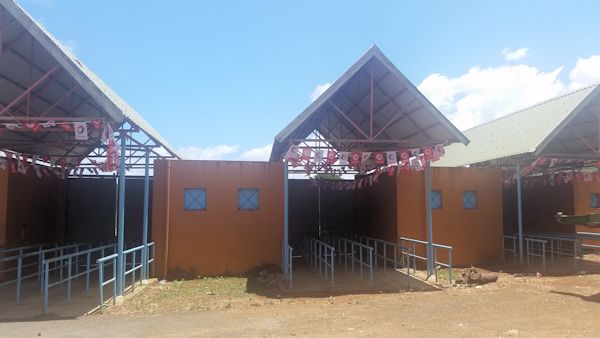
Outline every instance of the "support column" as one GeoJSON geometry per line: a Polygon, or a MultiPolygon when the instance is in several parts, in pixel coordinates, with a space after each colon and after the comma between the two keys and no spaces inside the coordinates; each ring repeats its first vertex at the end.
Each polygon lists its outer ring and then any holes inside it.
{"type": "Polygon", "coordinates": [[[523,238],[522,215],[522,201],[521,178],[521,167],[518,159],[516,162],[516,179],[517,201],[518,225],[518,231],[519,253],[519,259],[521,264],[523,264],[523,238]]]}
{"type": "Polygon", "coordinates": [[[124,285],[125,281],[124,276],[125,271],[124,260],[124,239],[125,235],[124,232],[125,210],[125,180],[126,172],[125,168],[126,162],[125,163],[126,155],[126,142],[127,136],[125,131],[120,131],[121,147],[119,168],[118,203],[118,221],[117,236],[118,240],[117,249],[117,276],[116,280],[117,286],[117,295],[123,295],[124,291],[124,285]]]}
{"type": "Polygon", "coordinates": [[[284,187],[284,223],[283,246],[283,263],[282,267],[284,276],[287,278],[288,269],[289,253],[287,249],[287,246],[289,242],[288,235],[289,231],[288,230],[288,194],[289,190],[288,183],[288,163],[286,159],[284,162],[284,187]]]}
{"type": "Polygon", "coordinates": [[[148,230],[149,208],[149,176],[150,158],[149,156],[150,152],[146,149],[145,159],[146,163],[145,164],[144,189],[143,219],[143,234],[142,243],[144,247],[142,253],[142,279],[148,279],[148,245],[148,230]]]}
{"type": "Polygon", "coordinates": [[[426,179],[426,197],[427,219],[427,265],[428,277],[434,273],[435,265],[433,251],[432,217],[431,200],[431,170],[430,163],[431,162],[427,161],[425,173],[426,179]]]}

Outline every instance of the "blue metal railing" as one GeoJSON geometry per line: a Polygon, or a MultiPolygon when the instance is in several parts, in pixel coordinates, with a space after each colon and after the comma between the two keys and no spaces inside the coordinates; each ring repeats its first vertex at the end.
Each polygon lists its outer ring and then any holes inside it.
{"type": "MultiPolygon", "coordinates": [[[[56,257],[64,254],[78,251],[84,244],[69,244],[69,245],[50,247],[52,248],[42,249],[45,245],[16,248],[14,248],[19,250],[8,250],[3,253],[17,253],[13,255],[1,258],[0,261],[3,265],[7,263],[12,266],[0,270],[0,275],[5,276],[14,271],[14,277],[3,281],[0,285],[0,287],[6,286],[14,283],[16,286],[16,303],[20,305],[21,291],[21,285],[24,280],[34,277],[41,281],[43,262],[47,257],[56,257]],[[38,268],[31,273],[34,266],[38,268]],[[13,266],[11,262],[15,262],[13,266]]],[[[63,270],[63,265],[55,264],[50,271],[59,270],[62,276],[63,270]]],[[[40,283],[40,289],[43,289],[43,283],[40,283]]]]}
{"type": "MultiPolygon", "coordinates": [[[[434,269],[435,273],[435,281],[438,282],[438,273],[439,267],[444,267],[448,269],[449,285],[452,285],[453,281],[452,264],[452,258],[453,248],[450,246],[433,243],[433,260],[435,267],[434,269]],[[437,260],[437,249],[442,249],[447,250],[448,261],[447,263],[441,262],[437,260]]],[[[405,242],[411,243],[412,249],[412,253],[408,256],[412,257],[413,261],[412,265],[415,272],[416,272],[416,259],[427,261],[429,258],[417,255],[416,250],[416,245],[424,245],[426,249],[429,242],[420,240],[404,237],[400,237],[401,246],[406,248],[405,242]]]]}
{"type": "Polygon", "coordinates": [[[330,281],[332,286],[334,285],[335,275],[335,264],[334,266],[335,249],[334,247],[320,240],[312,238],[309,241],[309,260],[311,265],[317,270],[318,270],[320,275],[324,275],[325,279],[330,281]]]}
{"type": "Polygon", "coordinates": [[[81,251],[43,260],[42,288],[43,298],[43,306],[42,310],[43,314],[48,314],[48,308],[49,288],[65,283],[67,283],[67,303],[71,303],[72,284],[72,280],[85,275],[86,281],[85,291],[89,293],[89,288],[90,274],[99,269],[99,266],[92,264],[92,255],[103,256],[107,250],[115,252],[116,248],[116,244],[110,244],[92,248],[81,251]],[[51,283],[50,278],[51,264],[60,265],[60,274],[58,280],[51,283]],[[85,258],[85,270],[82,272],[79,271],[79,261],[85,258]],[[62,270],[62,266],[66,267],[67,273],[66,278],[63,278],[62,270]],[[73,274],[73,265],[75,265],[75,271],[73,274]]]}
{"type": "Polygon", "coordinates": [[[355,264],[357,264],[360,271],[361,278],[363,278],[363,268],[367,268],[369,272],[369,284],[373,286],[373,265],[374,261],[373,256],[373,248],[365,244],[344,238],[336,237],[332,239],[333,244],[338,256],[338,263],[341,263],[341,257],[344,258],[345,271],[348,267],[348,259],[350,260],[352,273],[355,273],[355,264]]]}
{"type": "MultiPolygon", "coordinates": [[[[127,275],[131,275],[131,283],[132,291],[134,290],[136,281],[136,271],[141,270],[139,280],[141,285],[143,279],[148,279],[148,266],[150,266],[151,274],[154,272],[155,250],[155,242],[147,243],[148,261],[144,262],[144,254],[145,246],[142,245],[128,249],[123,251],[124,261],[124,268],[125,270],[122,275],[124,279],[123,284],[124,286],[127,275]],[[127,270],[128,264],[131,268],[127,270]],[[130,263],[129,261],[128,256],[131,258],[130,263]]],[[[118,254],[114,254],[100,258],[97,261],[99,268],[99,282],[98,286],[99,290],[99,305],[100,313],[103,313],[104,303],[104,287],[112,283],[113,285],[113,294],[112,301],[115,305],[118,290],[117,289],[117,279],[119,275],[117,272],[117,264],[118,254]],[[112,263],[112,277],[106,280],[105,281],[104,266],[112,263]]]]}
{"type": "Polygon", "coordinates": [[[410,276],[411,248],[401,246],[400,244],[375,238],[364,236],[357,236],[360,243],[366,242],[364,243],[373,248],[375,261],[374,265],[376,270],[378,269],[378,260],[382,260],[384,272],[387,272],[387,267],[388,263],[393,264],[394,271],[401,267],[406,268],[407,278],[407,287],[410,288],[410,276]]]}

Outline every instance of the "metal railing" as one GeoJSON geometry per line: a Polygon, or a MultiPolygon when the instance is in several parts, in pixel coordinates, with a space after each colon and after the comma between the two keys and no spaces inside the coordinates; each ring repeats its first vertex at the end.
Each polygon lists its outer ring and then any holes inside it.
{"type": "Polygon", "coordinates": [[[366,242],[365,244],[374,248],[375,265],[375,269],[378,269],[378,260],[381,259],[383,264],[384,272],[387,272],[387,264],[389,263],[393,264],[394,270],[397,270],[399,266],[406,268],[407,278],[407,287],[410,288],[410,259],[411,247],[402,247],[400,244],[375,238],[364,236],[357,236],[360,243],[366,242]]]}
{"type": "MultiPolygon", "coordinates": [[[[144,245],[137,246],[123,251],[124,257],[124,269],[123,278],[127,280],[127,275],[131,274],[131,290],[134,292],[136,280],[136,270],[148,271],[147,266],[151,267],[152,275],[154,270],[155,250],[155,242],[151,242],[147,244],[148,259],[145,263],[143,257],[144,245]],[[128,263],[128,254],[132,260],[128,263]],[[132,268],[127,270],[128,265],[132,268]],[[147,268],[143,268],[145,264],[147,268]]],[[[117,278],[117,261],[118,255],[117,253],[97,259],[99,275],[98,283],[99,299],[99,309],[101,314],[103,312],[104,304],[104,287],[112,283],[113,285],[113,294],[112,301],[115,305],[117,294],[116,280],[117,278]],[[105,266],[112,265],[112,277],[106,280],[104,279],[105,275],[105,266]]],[[[142,276],[142,272],[140,272],[140,286],[144,279],[148,279],[148,276],[142,276]]]]}
{"type": "MultiPolygon", "coordinates": [[[[438,282],[438,271],[440,267],[445,267],[448,271],[449,285],[452,285],[453,281],[452,260],[453,247],[445,245],[433,243],[432,245],[433,249],[433,260],[435,267],[434,269],[435,281],[438,282]],[[437,260],[437,249],[443,249],[447,251],[448,261],[447,263],[441,262],[437,260]]],[[[404,237],[400,237],[400,242],[402,247],[406,247],[405,242],[410,243],[412,248],[412,253],[408,256],[412,257],[414,270],[412,270],[416,272],[416,259],[427,261],[427,257],[417,255],[416,250],[416,245],[424,245],[426,250],[429,243],[425,241],[404,237]]]]}
{"type": "MultiPolygon", "coordinates": [[[[28,251],[34,247],[26,249],[20,248],[15,248],[16,250],[4,251],[11,253],[17,253],[11,256],[1,258],[0,263],[6,264],[7,263],[12,266],[0,270],[0,275],[5,276],[9,273],[14,272],[14,277],[0,283],[0,287],[6,286],[15,283],[16,285],[16,303],[20,304],[22,282],[27,279],[37,276],[40,281],[43,273],[43,261],[49,257],[57,257],[69,253],[76,252],[85,244],[68,244],[70,245],[59,246],[43,249],[43,246],[36,246],[38,251],[28,251]]],[[[62,277],[64,265],[57,262],[51,267],[51,271],[58,270],[62,277]]],[[[40,289],[43,291],[43,283],[40,283],[40,289]]]]}
{"type": "Polygon", "coordinates": [[[345,270],[348,270],[348,259],[350,259],[352,273],[355,273],[355,264],[357,264],[360,271],[361,278],[363,278],[363,268],[367,268],[369,272],[369,284],[373,286],[373,266],[374,262],[373,255],[373,248],[365,244],[344,238],[337,237],[332,239],[334,247],[337,253],[338,259],[338,263],[340,263],[343,256],[345,270]]]}
{"type": "Polygon", "coordinates": [[[534,257],[540,257],[542,260],[543,269],[546,270],[546,247],[547,241],[545,240],[532,238],[528,237],[524,237],[526,245],[526,250],[527,264],[529,267],[533,256],[534,257]]]}
{"type": "Polygon", "coordinates": [[[546,252],[550,253],[551,263],[554,263],[554,258],[556,255],[561,256],[573,257],[574,269],[577,269],[579,261],[583,259],[582,239],[566,234],[547,234],[535,233],[533,234],[525,234],[524,238],[530,238],[544,240],[548,241],[550,248],[546,247],[546,252]]]}
{"type": "Polygon", "coordinates": [[[288,283],[288,287],[290,288],[292,287],[293,271],[293,265],[292,267],[293,261],[293,249],[288,243],[285,248],[287,251],[287,255],[288,259],[287,264],[287,270],[285,275],[284,276],[288,283]]]}
{"type": "Polygon", "coordinates": [[[518,253],[517,248],[517,237],[515,236],[507,235],[503,235],[502,248],[503,255],[503,259],[506,259],[506,254],[509,252],[514,260],[516,258],[518,253]],[[507,246],[507,242],[512,244],[509,246],[507,246]]]}
{"type": "Polygon", "coordinates": [[[90,274],[99,269],[98,265],[92,264],[92,255],[103,256],[106,250],[116,251],[116,244],[109,244],[73,253],[47,259],[43,259],[42,289],[43,297],[43,314],[48,314],[48,309],[49,289],[60,284],[67,283],[67,303],[71,303],[72,285],[72,280],[85,275],[86,280],[85,287],[85,293],[89,292],[89,288],[90,274]],[[58,280],[51,283],[50,280],[51,276],[49,271],[56,270],[57,265],[60,266],[60,274],[58,280]],[[85,268],[83,272],[79,272],[79,261],[85,258],[85,268]],[[66,278],[63,278],[62,270],[63,266],[67,269],[66,278]],[[56,268],[50,267],[53,262],[56,268]],[[73,265],[75,268],[75,272],[73,272],[73,265]]]}
{"type": "Polygon", "coordinates": [[[334,262],[335,252],[336,251],[334,247],[320,240],[313,238],[309,240],[309,261],[312,266],[317,270],[318,270],[320,275],[324,275],[325,279],[330,281],[332,286],[334,285],[335,275],[335,266],[334,262]]]}
{"type": "Polygon", "coordinates": [[[22,254],[27,252],[36,251],[59,246],[58,245],[58,243],[44,243],[40,244],[36,244],[10,248],[0,248],[0,255],[4,257],[5,257],[12,253],[14,256],[14,253],[18,252],[18,254],[22,254]]]}

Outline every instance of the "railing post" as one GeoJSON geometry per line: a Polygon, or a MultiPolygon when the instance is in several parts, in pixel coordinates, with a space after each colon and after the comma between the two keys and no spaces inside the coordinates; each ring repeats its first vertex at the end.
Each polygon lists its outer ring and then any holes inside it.
{"type": "Polygon", "coordinates": [[[49,263],[45,262],[43,266],[44,275],[43,282],[43,314],[48,314],[48,294],[49,274],[49,263]]]}
{"type": "Polygon", "coordinates": [[[334,276],[335,272],[334,257],[334,250],[336,249],[331,249],[331,284],[332,288],[334,285],[334,276]]]}
{"type": "Polygon", "coordinates": [[[452,262],[452,249],[450,249],[449,251],[448,249],[449,259],[449,276],[450,286],[452,286],[453,279],[452,262]]]}
{"type": "Polygon", "coordinates": [[[370,272],[370,286],[373,286],[373,250],[371,247],[368,251],[370,252],[369,258],[370,272]]]}
{"type": "Polygon", "coordinates": [[[132,288],[132,292],[134,291],[135,285],[135,279],[136,269],[135,271],[136,265],[136,250],[132,251],[132,288]]]}
{"type": "Polygon", "coordinates": [[[21,287],[22,267],[22,262],[23,258],[21,254],[20,254],[18,258],[17,268],[16,295],[16,304],[20,304],[21,287]]]}
{"type": "Polygon", "coordinates": [[[116,303],[117,291],[117,277],[118,279],[117,269],[116,258],[113,258],[112,260],[113,274],[114,281],[113,282],[113,305],[117,304],[116,303]]]}
{"type": "Polygon", "coordinates": [[[98,287],[99,291],[99,307],[100,313],[103,313],[103,309],[104,301],[103,291],[104,271],[104,264],[103,260],[98,262],[99,272],[99,283],[98,287]]]}
{"type": "Polygon", "coordinates": [[[85,292],[88,293],[89,293],[90,271],[90,269],[91,261],[90,263],[91,257],[91,253],[92,252],[88,251],[86,257],[86,287],[85,292]]]}
{"type": "Polygon", "coordinates": [[[72,257],[69,257],[67,261],[68,263],[67,272],[68,276],[67,283],[67,303],[70,304],[71,302],[71,288],[72,284],[71,280],[72,262],[72,257]]]}
{"type": "Polygon", "coordinates": [[[147,149],[145,156],[144,187],[143,222],[142,246],[143,244],[142,257],[142,266],[141,279],[148,279],[148,229],[149,207],[149,181],[150,153],[147,149]]]}

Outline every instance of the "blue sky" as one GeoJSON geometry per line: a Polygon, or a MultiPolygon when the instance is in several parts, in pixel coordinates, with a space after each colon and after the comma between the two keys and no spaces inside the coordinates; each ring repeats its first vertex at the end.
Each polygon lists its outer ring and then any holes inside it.
{"type": "Polygon", "coordinates": [[[593,82],[600,81],[600,45],[598,41],[600,2],[589,1],[509,1],[422,1],[411,3],[396,1],[213,1],[19,0],[20,4],[56,36],[73,50],[77,56],[145,117],[153,126],[187,157],[210,159],[264,159],[275,135],[310,103],[312,92],[334,81],[373,44],[377,45],[416,86],[454,122],[463,129],[593,82]]]}

